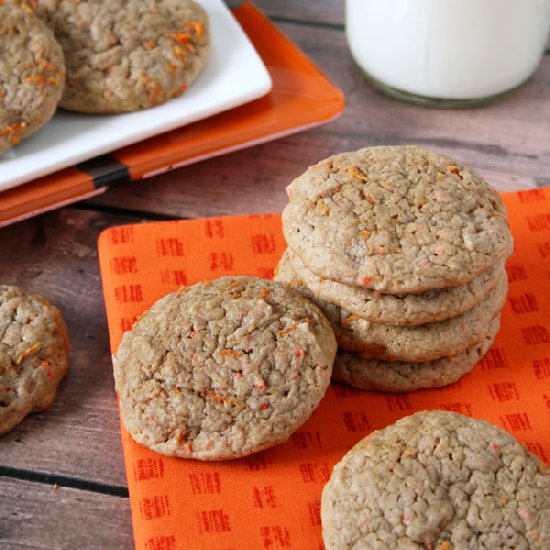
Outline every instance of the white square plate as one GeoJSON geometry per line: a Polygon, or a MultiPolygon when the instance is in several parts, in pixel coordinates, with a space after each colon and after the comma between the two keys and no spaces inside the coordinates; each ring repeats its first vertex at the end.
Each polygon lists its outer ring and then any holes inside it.
{"type": "Polygon", "coordinates": [[[114,150],[238,106],[263,96],[271,90],[272,84],[270,76],[253,46],[222,0],[198,0],[208,13],[210,21],[211,49],[206,67],[184,95],[148,110],[118,115],[86,115],[59,110],[49,122],[35,134],[0,157],[0,191],[15,187],[36,178],[114,150]]]}

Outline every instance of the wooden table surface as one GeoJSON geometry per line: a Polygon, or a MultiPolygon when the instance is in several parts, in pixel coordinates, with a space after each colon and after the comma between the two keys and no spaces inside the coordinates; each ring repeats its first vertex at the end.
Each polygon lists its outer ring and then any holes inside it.
{"type": "Polygon", "coordinates": [[[347,52],[343,23],[342,0],[257,0],[256,4],[345,92],[347,110],[336,120],[313,130],[179,169],[147,180],[109,191],[98,198],[55,211],[0,229],[0,283],[24,286],[49,297],[65,313],[72,344],[69,370],[51,410],[31,416],[0,440],[0,549],[124,549],[133,547],[130,512],[109,351],[108,334],[98,268],[96,241],[99,231],[121,223],[281,210],[286,202],[284,187],[308,166],[329,155],[370,145],[416,143],[446,153],[474,166],[500,191],[550,186],[550,49],[534,77],[522,88],[489,107],[465,111],[431,110],[395,101],[376,93],[362,78],[347,52]]]}

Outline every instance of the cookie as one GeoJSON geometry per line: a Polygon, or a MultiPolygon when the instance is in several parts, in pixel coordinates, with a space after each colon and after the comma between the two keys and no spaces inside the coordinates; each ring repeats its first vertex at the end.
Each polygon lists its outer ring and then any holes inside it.
{"type": "Polygon", "coordinates": [[[335,155],[311,167],[288,187],[289,202],[282,213],[283,231],[288,244],[310,271],[321,277],[352,286],[371,288],[388,294],[417,293],[432,289],[462,286],[503,260],[512,250],[512,240],[503,203],[498,195],[485,181],[469,168],[441,155],[413,146],[383,146],[335,155]]]}
{"type": "Polygon", "coordinates": [[[413,363],[398,361],[387,361],[371,358],[364,358],[355,353],[339,350],[335,358],[332,379],[360,389],[390,392],[404,392],[450,385],[472,370],[479,361],[489,350],[500,327],[500,314],[490,322],[485,338],[477,344],[461,353],[432,361],[413,363]]]}
{"type": "Polygon", "coordinates": [[[0,155],[41,128],[53,115],[63,93],[65,64],[62,51],[51,32],[32,12],[30,8],[24,9],[14,3],[0,4],[0,155]]]}
{"type": "Polygon", "coordinates": [[[323,300],[335,304],[364,319],[384,324],[399,326],[414,326],[443,320],[460,314],[476,305],[491,290],[496,286],[499,277],[504,271],[504,265],[500,263],[461,287],[431,290],[418,294],[406,294],[398,295],[382,294],[371,289],[352,287],[318,277],[306,268],[297,255],[288,248],[281,260],[281,264],[291,262],[295,272],[294,278],[302,279],[305,285],[316,295],[323,300]]]}
{"type": "Polygon", "coordinates": [[[373,432],[351,449],[335,467],[322,495],[321,506],[323,540],[327,550],[387,548],[450,550],[455,549],[550,549],[550,469],[510,434],[490,423],[451,412],[435,410],[417,413],[402,419],[380,431],[373,432]]]}
{"type": "Polygon", "coordinates": [[[457,316],[441,321],[413,327],[400,327],[380,324],[361,319],[342,310],[339,326],[335,328],[336,335],[339,346],[346,350],[356,352],[367,358],[413,362],[431,361],[445,356],[454,355],[461,352],[482,340],[486,333],[491,320],[500,312],[505,302],[508,285],[506,273],[502,272],[496,287],[480,302],[471,309],[457,316]]]}
{"type": "Polygon", "coordinates": [[[134,440],[160,453],[172,456],[210,460],[236,458],[250,454],[284,441],[307,420],[320,401],[329,385],[336,344],[330,324],[315,305],[293,290],[272,281],[250,277],[226,277],[198,284],[162,298],[126,333],[113,360],[116,388],[119,393],[122,419],[134,440]]]}
{"type": "Polygon", "coordinates": [[[0,285],[0,434],[10,431],[30,413],[44,410],[51,406],[55,399],[57,387],[67,371],[69,346],[66,326],[61,314],[47,299],[20,288],[0,285]]]}
{"type": "Polygon", "coordinates": [[[431,361],[443,357],[460,353],[483,339],[491,320],[503,308],[507,291],[507,276],[505,270],[501,271],[495,288],[486,295],[484,299],[469,310],[457,316],[441,321],[415,326],[392,326],[365,320],[319,298],[295,276],[292,265],[285,263],[277,268],[275,279],[285,283],[302,293],[319,307],[330,321],[334,329],[338,345],[345,350],[359,353],[362,357],[411,362],[431,361]]]}
{"type": "Polygon", "coordinates": [[[60,0],[49,18],[55,30],[55,34],[65,53],[67,68],[67,83],[61,106],[66,109],[89,113],[116,113],[150,108],[182,94],[195,79],[206,63],[209,50],[209,31],[207,14],[201,6],[191,0],[111,0],[107,2],[100,0],[79,1],[60,0]]]}

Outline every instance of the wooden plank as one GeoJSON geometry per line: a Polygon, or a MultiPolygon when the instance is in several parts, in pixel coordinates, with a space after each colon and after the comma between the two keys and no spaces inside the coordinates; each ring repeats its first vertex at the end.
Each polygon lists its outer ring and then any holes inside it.
{"type": "Polygon", "coordinates": [[[293,0],[289,2],[282,2],[279,0],[254,0],[255,5],[272,18],[288,20],[302,21],[314,24],[326,24],[343,26],[344,21],[344,0],[317,0],[313,2],[310,0],[293,0]]]}
{"type": "Polygon", "coordinates": [[[348,106],[340,118],[319,128],[235,153],[163,174],[152,180],[113,190],[87,203],[147,210],[184,217],[208,216],[238,212],[255,212],[280,210],[286,202],[284,187],[311,164],[331,154],[377,144],[417,143],[450,155],[470,164],[487,177],[502,191],[550,184],[550,151],[547,146],[550,121],[550,102],[546,99],[550,84],[550,56],[546,56],[534,78],[517,91],[487,107],[467,110],[440,110],[428,109],[394,100],[377,92],[365,81],[349,55],[342,32],[291,25],[279,25],[289,37],[308,53],[330,78],[342,88],[347,98],[348,106]]]}
{"type": "Polygon", "coordinates": [[[62,487],[55,488],[50,485],[0,477],[0,547],[5,549],[82,550],[101,550],[128,549],[133,547],[129,499],[62,487]]]}
{"type": "Polygon", "coordinates": [[[15,430],[0,438],[0,465],[85,479],[118,486],[126,486],[120,440],[118,416],[111,369],[108,336],[97,263],[96,240],[100,230],[110,225],[137,221],[133,218],[66,209],[47,214],[4,228],[0,232],[0,283],[26,287],[47,296],[62,310],[68,325],[72,349],[68,374],[60,386],[57,399],[50,410],[27,417],[15,430]]]}

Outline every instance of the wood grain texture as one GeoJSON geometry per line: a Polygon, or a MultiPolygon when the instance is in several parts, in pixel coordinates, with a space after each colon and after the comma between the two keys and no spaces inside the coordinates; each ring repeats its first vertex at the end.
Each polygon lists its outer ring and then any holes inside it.
{"type": "Polygon", "coordinates": [[[60,487],[56,488],[50,485],[0,478],[0,548],[8,550],[120,550],[133,548],[131,526],[129,499],[60,487]]]}
{"type": "Polygon", "coordinates": [[[292,20],[309,24],[325,24],[343,26],[344,22],[345,0],[317,0],[312,2],[311,0],[294,0],[290,1],[272,0],[254,0],[255,5],[270,17],[275,19],[292,20]]]}
{"type": "Polygon", "coordinates": [[[432,110],[398,101],[377,93],[365,80],[349,56],[343,33],[335,30],[280,24],[280,28],[305,51],[345,93],[347,100],[346,110],[338,119],[316,129],[163,174],[153,179],[110,191],[87,203],[132,208],[183,217],[208,216],[241,212],[263,212],[280,210],[286,202],[284,187],[310,165],[329,155],[370,145],[416,143],[450,155],[473,166],[500,190],[504,191],[550,184],[550,151],[547,146],[550,123],[550,103],[547,96],[550,83],[550,56],[546,56],[534,77],[523,87],[497,102],[484,108],[465,110],[432,110]]]}
{"type": "Polygon", "coordinates": [[[108,226],[137,220],[78,210],[64,209],[1,229],[0,237],[0,279],[1,283],[25,287],[49,297],[61,310],[67,322],[72,346],[67,377],[61,383],[55,403],[49,410],[29,416],[15,429],[0,439],[0,464],[46,473],[53,473],[120,486],[126,484],[122,459],[117,408],[111,369],[108,335],[98,270],[96,242],[99,231],[108,226]]]}

